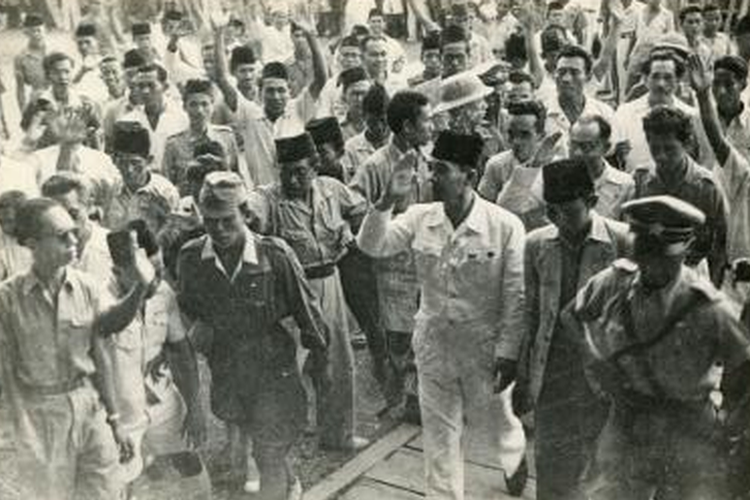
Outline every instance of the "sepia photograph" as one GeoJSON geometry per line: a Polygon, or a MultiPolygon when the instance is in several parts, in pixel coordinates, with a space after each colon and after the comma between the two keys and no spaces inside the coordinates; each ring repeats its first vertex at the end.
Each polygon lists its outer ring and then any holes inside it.
{"type": "Polygon", "coordinates": [[[0,0],[0,500],[750,500],[750,0],[0,0]]]}

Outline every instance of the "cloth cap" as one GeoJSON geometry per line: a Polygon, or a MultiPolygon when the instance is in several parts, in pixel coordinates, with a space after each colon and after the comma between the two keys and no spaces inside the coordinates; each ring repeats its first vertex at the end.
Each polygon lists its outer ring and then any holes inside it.
{"type": "Polygon", "coordinates": [[[339,75],[338,84],[342,86],[345,89],[357,82],[369,80],[367,73],[363,67],[357,66],[359,67],[350,68],[345,70],[339,75]]]}
{"type": "Polygon", "coordinates": [[[96,36],[96,25],[89,23],[85,23],[83,24],[79,24],[75,32],[75,37],[91,37],[96,36]]]}
{"type": "Polygon", "coordinates": [[[706,218],[703,212],[691,204],[671,196],[663,195],[642,198],[625,203],[622,207],[622,212],[629,222],[633,231],[637,234],[644,234],[660,240],[665,243],[670,243],[686,241],[692,236],[695,229],[705,223],[706,218]]]}
{"type": "Polygon", "coordinates": [[[132,25],[131,30],[132,35],[135,36],[151,34],[151,27],[149,23],[136,23],[132,25]]]}
{"type": "Polygon", "coordinates": [[[467,166],[473,169],[477,167],[483,151],[484,143],[483,139],[477,135],[462,134],[449,130],[441,131],[435,143],[431,156],[435,160],[451,162],[461,166],[467,166]]]}
{"type": "Polygon", "coordinates": [[[313,157],[318,153],[314,141],[309,133],[305,132],[300,135],[276,139],[275,143],[277,154],[277,159],[278,163],[290,163],[313,157]]]}
{"type": "Polygon", "coordinates": [[[243,64],[255,64],[257,61],[255,54],[252,48],[245,46],[238,46],[233,49],[231,55],[230,64],[232,68],[236,67],[243,64]]]}
{"type": "Polygon", "coordinates": [[[714,72],[720,69],[723,69],[731,72],[742,82],[746,81],[748,76],[748,65],[746,61],[737,56],[728,55],[730,56],[719,57],[714,63],[714,72]]]}
{"type": "Polygon", "coordinates": [[[149,131],[138,122],[126,121],[120,121],[115,123],[112,149],[114,153],[139,155],[147,158],[150,154],[150,138],[149,131]]]}
{"type": "Polygon", "coordinates": [[[199,204],[201,212],[204,217],[221,217],[232,213],[247,201],[247,195],[245,187],[241,178],[236,173],[227,171],[214,171],[206,174],[201,190],[199,204]]]}
{"type": "Polygon", "coordinates": [[[289,76],[287,68],[283,63],[279,62],[269,62],[263,67],[261,79],[272,78],[280,79],[288,81],[289,80],[289,76]]]}
{"type": "Polygon", "coordinates": [[[548,203],[565,203],[588,195],[594,193],[594,186],[584,162],[577,159],[562,159],[564,160],[555,161],[544,166],[542,170],[543,184],[543,194],[544,200],[548,203]]]}
{"type": "Polygon", "coordinates": [[[467,104],[485,98],[494,91],[491,88],[485,85],[477,75],[467,72],[463,72],[445,79],[440,82],[440,101],[434,110],[435,114],[443,113],[467,104]]]}
{"type": "Polygon", "coordinates": [[[337,119],[333,117],[324,117],[326,118],[315,119],[307,123],[306,129],[312,138],[316,146],[320,147],[325,144],[332,144],[337,151],[343,152],[344,148],[344,141],[341,129],[337,119]]]}
{"type": "Polygon", "coordinates": [[[27,14],[24,20],[23,26],[27,28],[42,26],[45,24],[41,16],[34,14],[27,14]]]}
{"type": "Polygon", "coordinates": [[[686,58],[692,51],[685,35],[677,32],[670,32],[657,37],[654,42],[652,50],[669,49],[674,51],[682,57],[686,58]]]}
{"type": "Polygon", "coordinates": [[[440,37],[440,31],[432,31],[425,36],[422,41],[422,45],[421,49],[423,52],[429,50],[438,50],[441,48],[440,37]]]}
{"type": "Polygon", "coordinates": [[[174,9],[170,9],[166,11],[164,15],[164,19],[170,21],[182,21],[183,17],[183,13],[181,11],[174,9]]]}

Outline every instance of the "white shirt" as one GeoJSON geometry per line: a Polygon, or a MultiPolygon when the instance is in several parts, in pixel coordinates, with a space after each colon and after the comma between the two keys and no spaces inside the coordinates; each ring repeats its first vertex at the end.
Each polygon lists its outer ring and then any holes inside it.
{"type": "Polygon", "coordinates": [[[15,190],[21,191],[30,198],[39,196],[39,185],[37,176],[34,168],[30,168],[27,162],[21,162],[7,156],[0,155],[0,194],[8,191],[15,190]]]}
{"type": "Polygon", "coordinates": [[[722,168],[715,168],[712,173],[715,180],[723,192],[728,205],[727,230],[727,237],[726,246],[728,262],[731,263],[740,258],[750,258],[750,165],[745,157],[732,146],[729,155],[722,168]]]}
{"type": "MultiPolygon", "coordinates": [[[[556,89],[553,95],[552,93],[549,98],[545,99],[544,103],[547,108],[546,131],[547,134],[552,134],[558,131],[563,134],[557,144],[556,153],[562,157],[567,157],[569,134],[572,125],[560,105],[556,89]]],[[[602,117],[612,125],[613,131],[613,137],[618,136],[614,132],[616,126],[614,122],[615,112],[609,105],[590,96],[585,96],[585,100],[584,107],[580,116],[591,115],[598,115],[602,117]]]]}
{"type": "Polygon", "coordinates": [[[166,142],[169,137],[182,131],[189,127],[189,120],[184,110],[170,100],[165,98],[164,109],[158,121],[155,129],[152,129],[147,116],[143,107],[141,106],[122,116],[118,121],[133,121],[139,123],[150,132],[151,145],[150,150],[153,158],[152,165],[152,169],[158,172],[161,170],[166,142]]]}
{"type": "Polygon", "coordinates": [[[621,210],[622,204],[634,198],[635,192],[635,183],[632,175],[621,171],[607,164],[599,178],[594,180],[594,187],[598,200],[594,209],[599,214],[610,219],[619,220],[621,217],[621,210]]]}
{"type": "Polygon", "coordinates": [[[305,124],[315,117],[317,104],[307,88],[298,97],[288,102],[285,113],[273,123],[268,119],[263,108],[256,103],[238,95],[238,106],[235,116],[235,121],[241,129],[248,171],[254,185],[247,188],[278,182],[279,178],[276,160],[275,138],[299,135],[305,131],[305,124]]]}

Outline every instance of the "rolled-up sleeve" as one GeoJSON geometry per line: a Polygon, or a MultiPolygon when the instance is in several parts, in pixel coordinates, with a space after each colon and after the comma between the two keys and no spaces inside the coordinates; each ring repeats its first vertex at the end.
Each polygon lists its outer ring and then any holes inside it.
{"type": "Polygon", "coordinates": [[[523,338],[527,331],[526,324],[524,265],[525,243],[525,231],[520,220],[514,220],[507,237],[503,254],[503,278],[502,307],[495,351],[495,356],[513,360],[518,359],[520,348],[523,338]]]}
{"type": "Polygon", "coordinates": [[[373,257],[379,258],[392,256],[409,249],[414,235],[418,217],[417,207],[410,207],[407,211],[394,218],[392,216],[392,210],[383,211],[371,209],[365,217],[357,239],[357,244],[362,251],[373,257]]]}

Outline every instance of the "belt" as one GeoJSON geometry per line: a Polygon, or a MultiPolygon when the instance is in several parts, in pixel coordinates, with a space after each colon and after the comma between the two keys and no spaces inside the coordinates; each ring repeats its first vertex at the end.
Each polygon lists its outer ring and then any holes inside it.
{"type": "Polygon", "coordinates": [[[305,272],[306,278],[310,280],[319,279],[325,278],[331,276],[335,273],[336,265],[332,263],[327,264],[305,268],[305,272]]]}
{"type": "Polygon", "coordinates": [[[79,377],[65,382],[46,386],[32,386],[24,384],[19,381],[19,385],[22,392],[27,395],[34,396],[52,396],[65,394],[74,391],[83,387],[89,383],[89,378],[85,375],[80,375],[79,377]]]}

